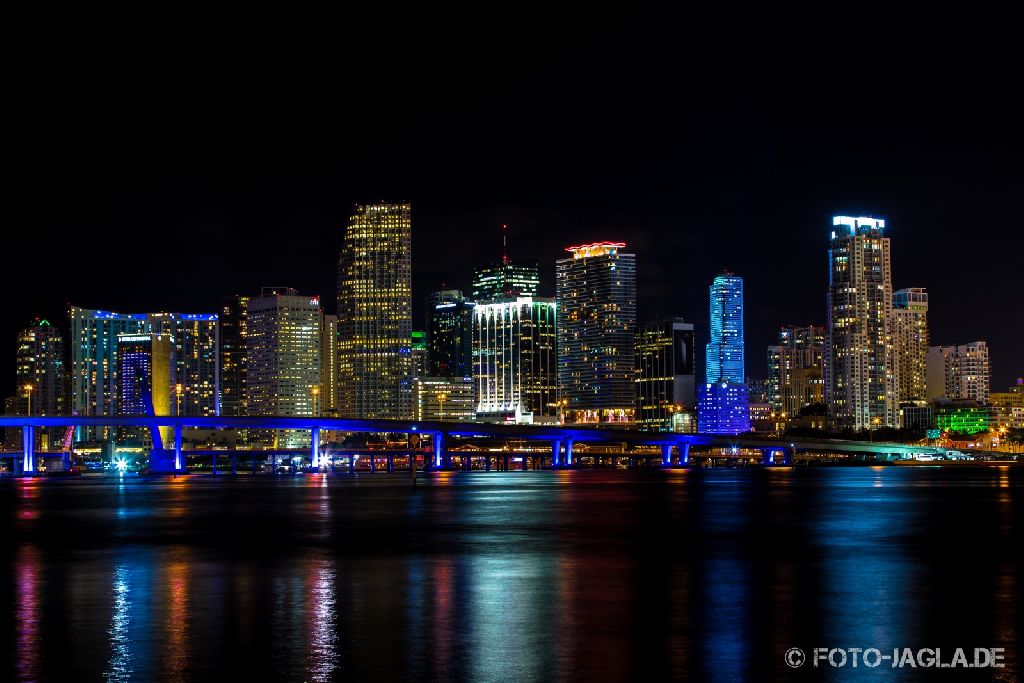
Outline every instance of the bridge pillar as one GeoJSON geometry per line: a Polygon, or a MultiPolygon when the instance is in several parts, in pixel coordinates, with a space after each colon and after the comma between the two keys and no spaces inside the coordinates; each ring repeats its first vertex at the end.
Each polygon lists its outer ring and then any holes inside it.
{"type": "Polygon", "coordinates": [[[552,443],[552,468],[558,468],[561,463],[561,440],[554,440],[552,443]]]}
{"type": "Polygon", "coordinates": [[[237,476],[237,454],[233,451],[231,455],[232,473],[233,476],[237,476]]]}
{"type": "Polygon", "coordinates": [[[34,426],[27,425],[22,428],[23,444],[23,474],[28,475],[35,472],[35,453],[34,448],[35,444],[34,431],[34,426]]]}
{"type": "Polygon", "coordinates": [[[212,472],[213,474],[217,474],[217,467],[218,455],[215,451],[212,456],[212,472]]]}
{"type": "Polygon", "coordinates": [[[762,449],[762,465],[768,466],[773,464],[772,453],[772,449],[765,448],[767,449],[762,449]]]}
{"type": "Polygon", "coordinates": [[[62,468],[64,472],[71,472],[71,453],[68,451],[63,451],[62,454],[62,468]]]}
{"type": "Polygon", "coordinates": [[[574,457],[572,448],[573,444],[573,439],[567,439],[565,442],[565,454],[564,463],[568,466],[572,466],[574,463],[574,457]]]}
{"type": "Polygon", "coordinates": [[[394,473],[394,455],[389,453],[387,456],[387,473],[394,473]]]}
{"type": "Polygon", "coordinates": [[[783,463],[788,466],[793,464],[793,458],[795,450],[794,448],[784,448],[783,451],[783,463]]]}
{"type": "Polygon", "coordinates": [[[673,444],[662,444],[661,448],[662,450],[662,467],[670,467],[672,464],[672,454],[673,444]]]}
{"type": "Polygon", "coordinates": [[[174,428],[174,467],[175,471],[180,471],[184,470],[184,462],[182,452],[182,434],[183,430],[181,425],[176,425],[174,428]]]}
{"type": "Polygon", "coordinates": [[[689,459],[690,443],[685,443],[678,446],[679,450],[679,464],[682,466],[689,466],[689,459]]]}
{"type": "Polygon", "coordinates": [[[433,434],[432,443],[433,441],[433,461],[432,466],[428,469],[441,469],[444,463],[445,457],[445,452],[444,433],[438,432],[433,434]]]}
{"type": "Polygon", "coordinates": [[[320,427],[313,427],[311,430],[311,468],[317,471],[320,467],[320,427]]]}
{"type": "Polygon", "coordinates": [[[348,460],[349,466],[348,468],[351,475],[355,472],[355,460],[356,460],[354,452],[350,452],[348,460]]]}
{"type": "Polygon", "coordinates": [[[252,470],[252,474],[256,475],[257,471],[257,458],[256,451],[251,451],[251,456],[252,460],[251,462],[252,470]]]}
{"type": "Polygon", "coordinates": [[[275,474],[277,473],[277,457],[276,452],[275,454],[271,454],[271,459],[272,473],[275,474]]]}

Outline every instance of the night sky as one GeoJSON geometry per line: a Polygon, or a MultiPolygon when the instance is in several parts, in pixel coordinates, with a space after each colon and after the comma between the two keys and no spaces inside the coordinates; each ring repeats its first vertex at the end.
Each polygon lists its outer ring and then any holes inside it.
{"type": "Polygon", "coordinates": [[[221,295],[284,285],[320,296],[333,313],[337,254],[352,203],[387,199],[413,202],[414,322],[422,327],[425,296],[442,285],[467,289],[473,266],[500,258],[500,224],[510,224],[510,257],[543,263],[542,294],[554,295],[554,264],[569,243],[622,239],[638,257],[639,319],[679,313],[707,333],[708,284],[726,268],[746,278],[747,374],[764,378],[764,351],[782,324],[826,323],[827,245],[832,214],[883,216],[892,242],[894,286],[928,288],[932,344],[990,342],[995,391],[1024,373],[1024,327],[1021,255],[1024,250],[1024,92],[1019,42],[999,18],[844,17],[806,27],[806,16],[601,17],[569,21],[540,17],[488,19],[455,13],[389,26],[383,19],[351,16],[334,22],[281,20],[257,28],[237,16],[225,28],[189,18],[170,19],[117,35],[46,28],[13,65],[7,84],[8,215],[2,241],[10,307],[1,320],[0,390],[12,392],[15,331],[37,315],[66,324],[66,303],[118,311],[215,312],[221,295]]]}

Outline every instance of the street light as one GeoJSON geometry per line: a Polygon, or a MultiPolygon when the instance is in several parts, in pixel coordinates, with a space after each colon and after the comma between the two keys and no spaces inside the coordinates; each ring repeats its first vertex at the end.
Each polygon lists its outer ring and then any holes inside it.
{"type": "Polygon", "coordinates": [[[869,431],[869,439],[873,444],[873,433],[875,426],[881,423],[881,417],[874,417],[871,422],[871,428],[869,431]]]}
{"type": "Polygon", "coordinates": [[[320,392],[320,385],[315,385],[311,388],[311,392],[313,397],[313,416],[318,416],[317,407],[317,403],[320,392]]]}
{"type": "Polygon", "coordinates": [[[34,389],[34,385],[30,383],[24,384],[24,390],[26,391],[27,401],[27,412],[28,416],[31,416],[31,407],[32,393],[34,389]]]}
{"type": "Polygon", "coordinates": [[[181,395],[183,391],[183,386],[180,382],[175,385],[176,403],[176,416],[180,416],[181,395]]]}
{"type": "Polygon", "coordinates": [[[437,393],[437,398],[439,405],[439,414],[438,419],[443,421],[443,405],[448,396],[448,393],[442,391],[437,393]]]}

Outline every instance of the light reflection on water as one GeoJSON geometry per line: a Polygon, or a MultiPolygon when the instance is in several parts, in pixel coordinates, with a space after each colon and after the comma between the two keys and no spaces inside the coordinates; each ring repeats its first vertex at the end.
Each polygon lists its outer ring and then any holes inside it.
{"type": "MultiPolygon", "coordinates": [[[[15,665],[0,677],[24,680],[354,680],[599,680],[707,678],[749,680],[770,671],[784,677],[781,655],[789,646],[854,646],[1003,645],[1010,665],[1017,666],[1020,570],[1011,549],[1020,547],[1020,470],[889,468],[457,474],[421,478],[414,489],[408,475],[340,477],[194,477],[165,480],[35,482],[0,500],[12,551],[6,563],[14,615],[6,641],[17,646],[15,665]],[[58,657],[48,643],[66,643],[58,657]]],[[[894,673],[875,671],[871,680],[896,680],[894,673]]]]}

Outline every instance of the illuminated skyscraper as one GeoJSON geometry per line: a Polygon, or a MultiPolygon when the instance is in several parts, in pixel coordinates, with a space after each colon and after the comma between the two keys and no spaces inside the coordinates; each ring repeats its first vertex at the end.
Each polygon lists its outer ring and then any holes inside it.
{"type": "Polygon", "coordinates": [[[223,298],[220,316],[220,330],[221,414],[229,416],[245,416],[246,334],[247,329],[246,310],[249,296],[234,295],[223,298]]]}
{"type": "Polygon", "coordinates": [[[983,341],[976,341],[964,345],[930,347],[926,358],[927,396],[929,400],[941,398],[956,399],[969,399],[981,405],[988,403],[989,399],[991,368],[987,343],[983,341]]]}
{"type": "Polygon", "coordinates": [[[928,294],[924,288],[909,288],[895,291],[893,297],[893,346],[896,356],[896,367],[898,382],[898,401],[901,405],[905,402],[912,402],[925,399],[927,394],[926,383],[926,360],[929,346],[928,323],[928,294]]]}
{"type": "MultiPolygon", "coordinates": [[[[66,414],[64,351],[64,340],[58,329],[47,321],[37,319],[28,327],[20,331],[17,337],[15,385],[16,393],[10,400],[9,414],[27,414],[31,408],[31,415],[49,416],[66,414]]],[[[63,434],[63,428],[50,428],[37,429],[37,439],[42,447],[47,448],[63,434]]],[[[17,436],[21,438],[19,427],[17,436]]]]}
{"type": "Polygon", "coordinates": [[[337,416],[338,412],[338,405],[337,384],[338,380],[337,363],[337,346],[338,324],[337,316],[331,315],[323,315],[321,326],[321,384],[317,408],[320,415],[337,416]]]}
{"type": "Polygon", "coordinates": [[[692,418],[696,411],[696,389],[694,369],[694,327],[679,317],[646,323],[636,334],[636,359],[637,369],[636,390],[636,424],[638,429],[654,431],[695,431],[696,425],[692,418]]]}
{"type": "Polygon", "coordinates": [[[899,427],[896,355],[892,346],[892,307],[893,297],[889,238],[884,236],[885,220],[871,218],[835,216],[829,252],[830,266],[827,339],[825,354],[826,399],[836,427],[864,430],[879,426],[899,427]]]}
{"type": "Polygon", "coordinates": [[[814,325],[805,327],[783,327],[779,333],[779,345],[768,346],[768,403],[775,414],[785,413],[787,417],[796,417],[803,407],[824,402],[824,327],[814,325]]]}
{"type": "Polygon", "coordinates": [[[567,400],[566,419],[570,422],[634,422],[635,412],[636,255],[620,252],[626,245],[621,242],[599,242],[566,248],[572,257],[556,261],[556,296],[558,315],[558,382],[561,399],[567,400]]]}
{"type": "MultiPolygon", "coordinates": [[[[319,297],[301,296],[291,288],[263,288],[261,296],[249,298],[247,309],[247,350],[246,403],[250,415],[275,416],[311,416],[315,413],[315,390],[322,390],[321,365],[321,313],[319,297]]],[[[274,434],[257,435],[259,440],[272,438],[281,449],[309,446],[309,431],[279,430],[274,434]]]]}
{"type": "Polygon", "coordinates": [[[428,303],[427,318],[428,374],[433,377],[464,377],[472,374],[472,314],[475,303],[464,298],[460,290],[444,290],[432,294],[428,303]]]}
{"type": "Polygon", "coordinates": [[[701,387],[698,410],[698,427],[701,432],[735,434],[748,431],[750,427],[748,389],[745,382],[744,347],[744,310],[743,281],[741,277],[727,272],[716,277],[710,287],[710,341],[706,347],[706,367],[705,384],[701,387]]]}
{"type": "MultiPolygon", "coordinates": [[[[176,353],[175,341],[171,335],[155,333],[128,333],[117,335],[117,346],[119,389],[118,407],[120,415],[145,415],[168,416],[176,411],[176,400],[172,403],[172,379],[176,353]]],[[[121,442],[136,439],[147,441],[149,431],[141,428],[118,428],[118,438],[121,442]]],[[[170,448],[172,429],[168,427],[160,427],[161,448],[170,448]]]]}
{"type": "Polygon", "coordinates": [[[557,416],[556,395],[557,384],[556,323],[555,302],[548,298],[522,297],[506,297],[478,303],[473,311],[473,352],[476,411],[480,419],[525,422],[536,422],[541,418],[557,416]]]}
{"type": "Polygon", "coordinates": [[[503,250],[501,262],[476,268],[474,272],[472,296],[475,301],[492,300],[502,297],[537,296],[540,280],[539,266],[536,262],[520,263],[512,263],[507,252],[507,226],[503,226],[503,250]]]}
{"type": "MultiPolygon", "coordinates": [[[[120,365],[117,359],[117,335],[157,333],[175,339],[175,360],[171,372],[171,392],[177,383],[183,387],[181,415],[217,415],[219,388],[219,327],[217,314],[185,314],[171,313],[125,314],[71,307],[72,409],[79,415],[119,415],[118,398],[120,365]]],[[[83,429],[81,438],[96,438],[95,430],[83,429]]]]}
{"type": "Polygon", "coordinates": [[[427,333],[418,330],[414,330],[411,335],[411,360],[412,370],[411,374],[412,378],[429,376],[429,352],[427,338],[427,333]]]}
{"type": "Polygon", "coordinates": [[[412,363],[411,350],[412,324],[411,283],[411,206],[407,203],[380,203],[357,207],[349,220],[339,261],[338,300],[339,332],[339,412],[343,418],[408,418],[412,416],[412,363]]]}

